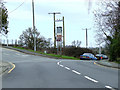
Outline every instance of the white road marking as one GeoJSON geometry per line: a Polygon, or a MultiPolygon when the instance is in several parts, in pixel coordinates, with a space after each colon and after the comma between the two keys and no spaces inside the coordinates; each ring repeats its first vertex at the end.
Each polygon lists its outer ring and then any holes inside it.
{"type": "Polygon", "coordinates": [[[56,63],[59,65],[59,62],[56,63]]]}
{"type": "Polygon", "coordinates": [[[84,76],[85,78],[92,81],[97,83],[98,81],[95,80],[87,76],[84,76]]]}
{"type": "Polygon", "coordinates": [[[24,56],[30,56],[28,55],[21,55],[24,56]]]}
{"type": "Polygon", "coordinates": [[[112,87],[108,86],[104,86],[107,88],[112,89],[112,87]]]}
{"type": "Polygon", "coordinates": [[[66,67],[64,67],[68,70],[70,70],[70,68],[66,67]]]}
{"type": "Polygon", "coordinates": [[[73,72],[80,75],[81,73],[78,72],[74,70],[71,71],[73,72]]]}
{"type": "Polygon", "coordinates": [[[89,61],[81,60],[81,62],[95,62],[93,61],[89,61]]]}
{"type": "Polygon", "coordinates": [[[23,56],[30,56],[28,55],[18,53],[16,53],[16,55],[23,56]]]}
{"type": "Polygon", "coordinates": [[[16,53],[16,55],[21,55],[17,53],[16,53]]]}
{"type": "Polygon", "coordinates": [[[63,67],[65,66],[61,65],[59,66],[63,67]]]}

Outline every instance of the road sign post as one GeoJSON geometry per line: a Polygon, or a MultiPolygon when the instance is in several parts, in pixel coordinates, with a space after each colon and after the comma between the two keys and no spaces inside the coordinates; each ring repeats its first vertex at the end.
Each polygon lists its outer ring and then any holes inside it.
{"type": "Polygon", "coordinates": [[[57,54],[63,55],[62,54],[62,27],[57,27],[57,40],[56,38],[57,44],[57,54]]]}

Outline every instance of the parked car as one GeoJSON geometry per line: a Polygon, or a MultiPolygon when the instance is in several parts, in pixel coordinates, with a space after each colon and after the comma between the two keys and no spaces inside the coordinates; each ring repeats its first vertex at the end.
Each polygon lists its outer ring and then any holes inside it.
{"type": "Polygon", "coordinates": [[[97,58],[91,53],[85,53],[82,55],[80,55],[80,59],[83,60],[97,60],[97,58]]]}
{"type": "Polygon", "coordinates": [[[97,59],[100,60],[104,59],[108,59],[108,57],[106,55],[102,54],[96,54],[97,59]]]}

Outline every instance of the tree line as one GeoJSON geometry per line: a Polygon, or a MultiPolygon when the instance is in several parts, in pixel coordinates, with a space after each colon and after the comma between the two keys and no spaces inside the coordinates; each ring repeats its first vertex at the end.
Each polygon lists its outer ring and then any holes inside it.
{"type": "MultiPolygon", "coordinates": [[[[99,44],[100,44],[104,42],[105,42],[105,47],[109,56],[110,56],[110,61],[117,61],[118,58],[120,58],[120,1],[110,0],[112,1],[103,1],[100,3],[99,4],[99,8],[94,11],[95,24],[97,29],[97,33],[96,37],[99,44]]],[[[119,60],[120,62],[120,59],[119,60]]]]}

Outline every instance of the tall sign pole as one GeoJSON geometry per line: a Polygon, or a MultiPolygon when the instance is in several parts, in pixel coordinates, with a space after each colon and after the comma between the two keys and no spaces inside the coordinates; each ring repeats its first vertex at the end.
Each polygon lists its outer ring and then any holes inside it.
{"type": "Polygon", "coordinates": [[[34,51],[36,51],[36,42],[35,29],[35,22],[34,9],[34,0],[32,0],[32,5],[33,17],[33,24],[34,36],[34,51]]]}
{"type": "Polygon", "coordinates": [[[56,48],[56,34],[55,25],[56,27],[55,22],[55,13],[53,13],[54,17],[54,48],[56,48]]]}
{"type": "MultiPolygon", "coordinates": [[[[62,28],[61,29],[61,34],[63,38],[63,43],[61,40],[61,50],[60,50],[62,53],[62,42],[63,44],[63,51],[65,48],[65,29],[64,25],[65,27],[64,22],[64,17],[63,15],[62,19],[59,19],[55,21],[57,22],[61,22],[62,20],[63,26],[61,27],[57,27],[57,35],[58,33],[58,29],[62,28]],[[63,27],[63,31],[62,33],[62,29],[63,27]]],[[[57,44],[59,42],[58,38],[58,34],[57,37],[57,42],[58,40],[57,44]]],[[[62,38],[61,39],[62,41],[62,38]]],[[[62,55],[62,54],[61,53],[61,55],[62,55]]]]}
{"type": "Polygon", "coordinates": [[[61,27],[57,27],[57,54],[63,55],[62,54],[62,27],[60,26],[61,27]]]}
{"type": "Polygon", "coordinates": [[[53,14],[54,22],[54,48],[56,48],[56,36],[55,23],[55,15],[58,14],[62,14],[59,12],[54,12],[52,13],[47,13],[49,14],[53,14]]]}

